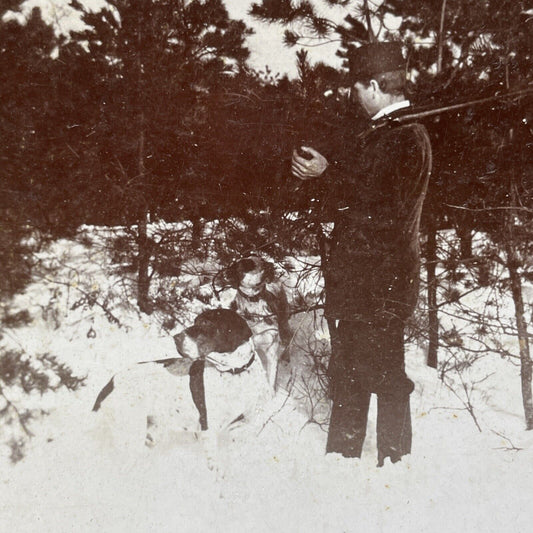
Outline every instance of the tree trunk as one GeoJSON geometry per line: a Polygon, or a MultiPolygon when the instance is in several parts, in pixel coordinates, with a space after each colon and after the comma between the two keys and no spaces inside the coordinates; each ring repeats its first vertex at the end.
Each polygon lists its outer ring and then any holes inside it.
{"type": "MultiPolygon", "coordinates": [[[[506,265],[510,275],[511,289],[515,307],[515,317],[517,329],[521,367],[521,386],[526,426],[527,431],[533,429],[533,402],[532,379],[532,363],[529,346],[527,324],[524,315],[524,307],[520,274],[518,270],[520,263],[520,258],[516,248],[517,239],[514,230],[514,223],[515,213],[513,209],[508,211],[506,219],[506,237],[504,241],[506,256],[506,265]]],[[[517,190],[517,176],[516,161],[513,157],[511,164],[511,170],[509,183],[511,208],[521,205],[517,190]]],[[[510,128],[508,142],[512,146],[514,131],[510,128]]]]}
{"type": "Polygon", "coordinates": [[[371,12],[368,4],[368,0],[364,0],[363,5],[363,12],[365,19],[367,27],[368,33],[368,37],[369,43],[372,43],[377,42],[377,39],[374,32],[372,27],[371,12]]]}
{"type": "Polygon", "coordinates": [[[191,217],[192,228],[191,239],[191,246],[194,251],[197,251],[201,249],[203,230],[204,226],[202,218],[197,214],[192,214],[191,217]]]}
{"type": "Polygon", "coordinates": [[[437,71],[439,74],[442,70],[443,51],[444,41],[444,24],[446,12],[446,8],[447,0],[442,0],[441,9],[440,23],[439,27],[438,44],[437,71]]]}
{"type": "MultiPolygon", "coordinates": [[[[428,222],[428,230],[426,256],[427,288],[428,312],[428,331],[429,341],[427,359],[427,365],[436,369],[438,365],[439,325],[437,303],[437,282],[436,275],[437,253],[437,229],[433,219],[428,222]]],[[[444,41],[444,24],[446,12],[446,0],[442,0],[438,42],[437,72],[440,73],[442,69],[442,61],[444,41]]]]}
{"type": "MultiPolygon", "coordinates": [[[[338,358],[340,342],[338,337],[337,326],[337,321],[332,318],[326,317],[326,321],[330,338],[330,356],[327,369],[328,385],[328,394],[330,398],[334,397],[333,389],[335,381],[335,367],[338,358]]],[[[321,268],[324,280],[324,288],[325,300],[328,296],[328,274],[327,263],[329,258],[330,248],[329,238],[325,235],[320,225],[321,224],[317,224],[316,229],[321,261],[321,268]]]]}
{"type": "Polygon", "coordinates": [[[528,339],[527,324],[524,315],[524,305],[523,301],[521,281],[517,266],[518,265],[517,256],[512,246],[512,243],[508,239],[505,244],[507,259],[507,266],[510,276],[511,288],[515,309],[515,317],[518,335],[520,359],[521,363],[521,385],[524,410],[527,431],[533,429],[533,402],[532,379],[532,363],[528,339]]]}
{"type": "MultiPolygon", "coordinates": [[[[149,208],[145,196],[139,197],[138,234],[138,269],[137,292],[137,300],[139,308],[142,312],[149,314],[153,311],[149,297],[150,280],[149,271],[151,252],[147,229],[149,217],[149,208]]],[[[139,182],[141,186],[141,191],[145,190],[146,183],[145,150],[145,118],[143,90],[144,89],[142,52],[143,48],[143,18],[140,10],[138,14],[136,69],[137,83],[136,89],[137,97],[137,105],[139,110],[138,119],[138,137],[137,170],[139,182]]]]}
{"type": "MultiPolygon", "coordinates": [[[[149,267],[151,254],[150,243],[148,238],[147,229],[149,214],[146,204],[140,211],[138,221],[138,237],[137,241],[138,249],[138,270],[137,293],[137,300],[139,308],[142,312],[149,314],[153,311],[149,297],[149,290],[150,284],[149,267]]],[[[144,128],[144,112],[140,112],[140,127],[138,147],[138,173],[141,184],[145,184],[146,173],[144,163],[144,143],[145,139],[144,128]]]]}
{"type": "Polygon", "coordinates": [[[428,330],[429,342],[427,360],[427,365],[433,368],[437,368],[438,363],[439,327],[439,323],[437,305],[437,282],[436,275],[437,253],[437,231],[434,223],[428,223],[428,229],[426,255],[427,289],[428,311],[428,330]]]}
{"type": "Polygon", "coordinates": [[[464,219],[459,219],[456,225],[455,230],[456,234],[459,239],[460,243],[460,258],[464,260],[472,258],[473,252],[472,246],[473,240],[473,233],[471,229],[464,219]]]}
{"type": "Polygon", "coordinates": [[[149,314],[153,311],[150,301],[149,294],[150,283],[149,268],[151,252],[150,247],[150,243],[147,232],[148,220],[148,211],[144,210],[139,216],[138,225],[138,237],[137,241],[138,247],[138,270],[137,293],[137,300],[139,308],[142,312],[149,314]]]}

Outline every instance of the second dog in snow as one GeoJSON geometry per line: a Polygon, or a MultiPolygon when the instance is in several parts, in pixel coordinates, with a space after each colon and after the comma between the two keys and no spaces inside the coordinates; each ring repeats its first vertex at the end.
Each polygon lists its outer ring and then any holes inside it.
{"type": "Polygon", "coordinates": [[[276,390],[276,382],[279,359],[289,360],[287,347],[291,339],[291,332],[288,320],[289,316],[289,308],[286,295],[282,287],[276,284],[276,273],[272,263],[256,256],[251,256],[238,261],[229,267],[226,273],[226,279],[233,288],[237,289],[237,293],[231,305],[231,309],[235,311],[246,320],[253,333],[253,342],[257,353],[265,369],[268,381],[272,390],[276,390]]]}

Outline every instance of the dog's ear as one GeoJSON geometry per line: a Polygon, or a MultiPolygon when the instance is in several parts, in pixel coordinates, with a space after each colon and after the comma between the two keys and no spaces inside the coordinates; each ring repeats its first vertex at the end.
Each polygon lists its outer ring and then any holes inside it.
{"type": "Polygon", "coordinates": [[[224,277],[227,284],[229,284],[233,288],[238,288],[241,282],[242,276],[240,261],[237,261],[229,266],[225,271],[224,277]]]}
{"type": "Polygon", "coordinates": [[[206,310],[196,318],[194,328],[198,328],[198,332],[195,339],[203,356],[213,351],[222,352],[231,352],[251,337],[252,333],[247,323],[239,314],[232,310],[219,308],[221,309],[206,310]]]}
{"type": "Polygon", "coordinates": [[[262,267],[264,274],[264,278],[263,278],[266,283],[274,283],[277,279],[276,271],[275,268],[274,264],[269,261],[264,261],[262,267]]]}

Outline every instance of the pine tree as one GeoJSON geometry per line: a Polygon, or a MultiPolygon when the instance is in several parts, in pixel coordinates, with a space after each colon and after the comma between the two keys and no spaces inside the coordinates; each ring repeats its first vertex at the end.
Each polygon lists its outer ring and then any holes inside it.
{"type": "Polygon", "coordinates": [[[14,463],[23,457],[24,445],[32,434],[30,423],[33,418],[41,416],[42,412],[24,407],[24,395],[36,392],[43,393],[65,387],[73,391],[85,381],[73,375],[72,371],[49,354],[28,355],[19,349],[12,349],[4,341],[8,330],[27,325],[33,319],[26,310],[14,310],[10,299],[31,283],[36,249],[41,243],[39,237],[55,227],[53,210],[61,207],[56,204],[62,185],[60,167],[69,162],[62,157],[64,144],[58,141],[57,131],[62,129],[63,119],[56,96],[55,85],[57,64],[52,56],[60,42],[52,28],[43,21],[39,9],[34,8],[25,21],[16,17],[22,1],[4,1],[0,3],[0,214],[0,261],[2,265],[2,275],[0,281],[0,388],[0,438],[7,440],[11,450],[11,458],[14,463]]]}
{"type": "Polygon", "coordinates": [[[58,42],[51,27],[43,22],[39,9],[35,8],[24,23],[20,23],[12,16],[6,16],[6,12],[19,6],[20,2],[6,2],[0,11],[0,164],[2,170],[2,205],[23,212],[27,216],[46,218],[47,192],[45,186],[50,175],[48,170],[54,156],[50,151],[50,140],[53,135],[53,127],[50,120],[53,115],[54,102],[49,90],[54,63],[51,56],[58,42]]]}
{"type": "Polygon", "coordinates": [[[93,141],[98,148],[99,172],[98,181],[106,181],[102,189],[112,192],[114,199],[111,207],[129,222],[136,220],[138,231],[138,302],[142,311],[151,311],[148,297],[150,244],[147,234],[147,218],[165,207],[183,205],[186,212],[192,207],[187,198],[180,197],[185,183],[205,163],[197,149],[199,132],[206,123],[205,101],[212,88],[239,69],[248,54],[243,42],[248,31],[242,22],[230,20],[221,0],[140,0],[136,2],[112,0],[107,7],[96,13],[86,12],[80,4],[74,4],[83,14],[83,20],[90,28],[75,36],[80,45],[86,42],[91,68],[99,73],[93,90],[98,91],[100,108],[93,141]]]}

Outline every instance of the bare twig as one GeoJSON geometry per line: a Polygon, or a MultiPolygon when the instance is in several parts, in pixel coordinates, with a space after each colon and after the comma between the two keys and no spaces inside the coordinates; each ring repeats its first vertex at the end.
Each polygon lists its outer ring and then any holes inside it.
{"type": "Polygon", "coordinates": [[[501,433],[494,430],[491,430],[493,433],[507,441],[510,445],[511,446],[505,447],[498,447],[494,449],[499,449],[507,451],[520,451],[524,448],[516,447],[513,443],[508,437],[501,433]]]}
{"type": "Polygon", "coordinates": [[[269,416],[263,424],[259,431],[257,432],[256,436],[259,436],[265,428],[269,423],[274,421],[274,417],[278,415],[283,409],[291,396],[291,394],[295,379],[291,373],[291,377],[287,385],[288,389],[287,394],[281,406],[269,416]]]}

